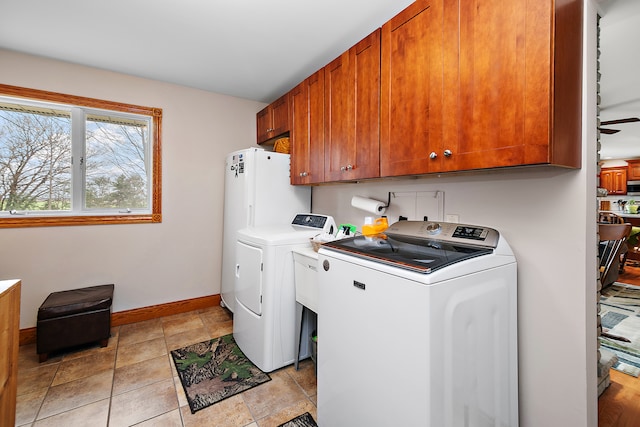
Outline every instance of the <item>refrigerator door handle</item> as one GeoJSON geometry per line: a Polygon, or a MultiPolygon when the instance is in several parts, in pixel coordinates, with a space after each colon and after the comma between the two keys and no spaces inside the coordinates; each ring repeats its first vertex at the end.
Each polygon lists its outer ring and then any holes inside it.
{"type": "Polygon", "coordinates": [[[238,264],[236,264],[235,269],[235,274],[236,278],[239,278],[239,273],[240,265],[238,264]]]}
{"type": "Polygon", "coordinates": [[[249,204],[248,209],[248,213],[247,211],[248,216],[247,221],[248,226],[255,226],[255,217],[254,219],[255,213],[254,206],[251,204],[249,204]]]}

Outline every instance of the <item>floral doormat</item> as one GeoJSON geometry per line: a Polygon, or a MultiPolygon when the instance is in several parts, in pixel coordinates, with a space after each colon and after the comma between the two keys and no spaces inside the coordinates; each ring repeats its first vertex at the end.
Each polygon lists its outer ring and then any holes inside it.
{"type": "Polygon", "coordinates": [[[315,421],[310,413],[307,412],[285,423],[278,426],[279,427],[318,427],[315,421]]]}
{"type": "Polygon", "coordinates": [[[182,384],[192,413],[207,407],[222,400],[271,380],[269,376],[258,368],[245,356],[237,345],[232,334],[184,347],[170,352],[182,384]]]}

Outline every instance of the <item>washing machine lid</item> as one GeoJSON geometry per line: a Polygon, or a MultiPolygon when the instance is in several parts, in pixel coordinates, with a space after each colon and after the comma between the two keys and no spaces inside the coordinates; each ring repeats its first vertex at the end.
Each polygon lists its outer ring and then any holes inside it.
{"type": "Polygon", "coordinates": [[[269,226],[262,226],[242,229],[237,232],[238,240],[245,243],[263,246],[276,245],[297,244],[306,243],[310,246],[311,244],[310,239],[319,234],[321,234],[321,230],[300,228],[289,225],[273,225],[269,226]]]}
{"type": "Polygon", "coordinates": [[[264,246],[267,245],[281,245],[306,243],[310,245],[310,239],[317,235],[325,233],[333,234],[337,228],[334,220],[331,216],[319,214],[305,213],[296,214],[290,225],[266,225],[242,229],[238,231],[238,240],[247,243],[264,246]]]}
{"type": "Polygon", "coordinates": [[[357,236],[325,243],[322,248],[417,272],[427,274],[465,260],[494,253],[494,249],[497,245],[500,236],[497,231],[489,228],[462,224],[440,223],[417,221],[402,221],[389,227],[388,232],[382,233],[372,237],[357,236]]]}

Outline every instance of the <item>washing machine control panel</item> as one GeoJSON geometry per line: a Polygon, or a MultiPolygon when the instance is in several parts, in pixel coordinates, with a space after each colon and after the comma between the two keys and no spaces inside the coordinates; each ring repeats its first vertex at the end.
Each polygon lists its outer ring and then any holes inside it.
{"type": "Polygon", "coordinates": [[[318,229],[319,232],[325,232],[331,234],[335,233],[336,227],[335,222],[332,216],[316,214],[306,213],[296,214],[292,222],[292,225],[301,227],[318,229]]]}
{"type": "Polygon", "coordinates": [[[412,221],[405,220],[394,223],[384,232],[390,236],[399,235],[417,238],[422,238],[450,243],[455,243],[494,248],[496,247],[499,239],[499,233],[497,230],[487,227],[465,224],[440,222],[412,221]]]}

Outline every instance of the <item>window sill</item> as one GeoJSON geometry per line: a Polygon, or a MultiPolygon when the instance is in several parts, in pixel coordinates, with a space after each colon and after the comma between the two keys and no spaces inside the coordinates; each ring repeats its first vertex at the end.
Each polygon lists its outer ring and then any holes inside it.
{"type": "Polygon", "coordinates": [[[0,228],[15,228],[38,227],[61,226],[92,225],[123,224],[161,223],[162,219],[161,214],[128,214],[126,215],[74,216],[54,216],[50,217],[44,216],[25,216],[18,218],[13,217],[9,218],[0,218],[0,228]]]}

